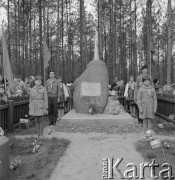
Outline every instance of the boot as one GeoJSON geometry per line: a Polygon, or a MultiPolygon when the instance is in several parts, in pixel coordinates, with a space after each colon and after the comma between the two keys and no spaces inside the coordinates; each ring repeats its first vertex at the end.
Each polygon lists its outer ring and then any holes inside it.
{"type": "Polygon", "coordinates": [[[58,114],[54,114],[53,117],[53,125],[56,125],[57,115],[58,114]]]}

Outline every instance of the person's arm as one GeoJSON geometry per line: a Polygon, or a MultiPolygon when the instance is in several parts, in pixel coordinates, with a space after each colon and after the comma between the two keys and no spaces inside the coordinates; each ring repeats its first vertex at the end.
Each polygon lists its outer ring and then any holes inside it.
{"type": "Polygon", "coordinates": [[[48,84],[46,80],[45,84],[45,88],[48,93],[48,84]]]}
{"type": "Polygon", "coordinates": [[[139,87],[139,77],[137,77],[137,78],[134,89],[134,102],[137,103],[137,96],[139,88],[138,85],[139,87]]]}
{"type": "Polygon", "coordinates": [[[127,83],[125,88],[124,97],[126,97],[127,99],[128,95],[128,83],[127,83]]]}
{"type": "Polygon", "coordinates": [[[152,77],[150,75],[150,82],[152,87],[154,88],[154,85],[152,77]]]}
{"type": "Polygon", "coordinates": [[[62,94],[61,88],[61,84],[58,82],[57,86],[58,92],[58,102],[60,102],[60,98],[62,94]]]}
{"type": "Polygon", "coordinates": [[[29,104],[31,103],[32,99],[32,90],[31,88],[30,93],[29,104]]]}
{"type": "Polygon", "coordinates": [[[63,86],[65,98],[67,100],[68,96],[69,98],[69,93],[68,88],[63,82],[63,86]]]}
{"type": "Polygon", "coordinates": [[[142,94],[141,96],[142,92],[141,94],[141,89],[138,90],[137,99],[137,104],[140,112],[143,112],[142,105],[141,106],[142,94]]]}
{"type": "Polygon", "coordinates": [[[8,100],[6,96],[4,94],[1,100],[5,102],[6,104],[8,100]]]}
{"type": "Polygon", "coordinates": [[[46,88],[44,88],[44,97],[45,107],[46,111],[48,108],[48,96],[46,88]]]}
{"type": "Polygon", "coordinates": [[[154,90],[154,94],[153,98],[154,106],[154,113],[156,113],[157,109],[157,98],[155,88],[154,90]]]}

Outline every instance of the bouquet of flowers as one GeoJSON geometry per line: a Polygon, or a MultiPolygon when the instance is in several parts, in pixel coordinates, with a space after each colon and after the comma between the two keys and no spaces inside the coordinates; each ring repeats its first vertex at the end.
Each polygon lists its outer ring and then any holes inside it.
{"type": "Polygon", "coordinates": [[[169,119],[170,120],[168,124],[164,124],[165,126],[170,127],[175,127],[175,115],[173,114],[172,114],[168,117],[169,119]]]}
{"type": "Polygon", "coordinates": [[[89,104],[89,112],[88,110],[89,114],[93,115],[94,113],[95,115],[95,104],[96,103],[92,102],[87,103],[89,104]]]}
{"type": "Polygon", "coordinates": [[[20,160],[15,160],[12,162],[10,162],[10,169],[12,170],[16,170],[19,166],[21,162],[20,160]]]}
{"type": "Polygon", "coordinates": [[[38,144],[36,140],[33,142],[33,147],[32,151],[33,153],[37,153],[40,147],[41,143],[38,144]]]}

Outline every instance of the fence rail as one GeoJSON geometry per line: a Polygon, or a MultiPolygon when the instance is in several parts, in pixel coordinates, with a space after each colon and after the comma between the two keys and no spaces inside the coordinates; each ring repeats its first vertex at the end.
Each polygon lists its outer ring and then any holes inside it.
{"type": "MultiPolygon", "coordinates": [[[[24,118],[27,113],[28,115],[29,109],[29,95],[28,97],[14,98],[13,99],[11,98],[8,102],[8,104],[2,105],[0,107],[0,127],[1,127],[6,131],[11,131],[14,129],[12,128],[16,126],[19,124],[20,118],[24,118]]],[[[175,99],[171,99],[157,96],[157,102],[158,100],[157,116],[158,116],[170,122],[169,115],[175,113],[175,99]]],[[[68,100],[64,102],[58,103],[58,109],[61,108],[63,108],[65,112],[66,113],[70,111],[73,107],[73,100],[74,99],[70,98],[68,100]]],[[[119,95],[119,101],[124,107],[127,112],[131,111],[130,110],[125,98],[122,94],[120,97],[119,95]]]]}
{"type": "Polygon", "coordinates": [[[157,100],[157,106],[158,104],[157,108],[157,112],[156,115],[168,121],[170,121],[169,117],[170,115],[175,113],[175,99],[171,99],[164,97],[159,97],[158,95],[157,100]]]}
{"type": "MultiPolygon", "coordinates": [[[[25,118],[25,115],[28,115],[29,109],[29,96],[25,97],[26,96],[19,98],[13,98],[9,99],[7,104],[4,105],[0,105],[0,127],[2,127],[4,131],[12,131],[14,127],[18,126],[20,121],[20,118],[25,118]]],[[[63,108],[66,114],[68,112],[72,109],[73,105],[73,101],[72,98],[68,98],[68,100],[64,102],[58,103],[58,109],[61,108],[63,108]]]]}

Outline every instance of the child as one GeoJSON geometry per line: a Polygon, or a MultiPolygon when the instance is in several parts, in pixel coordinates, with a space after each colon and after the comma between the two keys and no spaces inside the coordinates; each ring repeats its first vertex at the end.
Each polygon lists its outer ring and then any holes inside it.
{"type": "Polygon", "coordinates": [[[0,105],[2,105],[6,103],[7,103],[7,97],[5,96],[5,92],[4,87],[1,87],[0,85],[0,105]]]}
{"type": "MultiPolygon", "coordinates": [[[[155,89],[151,86],[150,80],[151,80],[149,76],[147,75],[146,75],[142,77],[143,86],[139,89],[137,97],[137,102],[139,109],[139,118],[143,119],[143,127],[145,135],[148,127],[148,130],[152,130],[152,126],[154,118],[154,114],[156,113],[157,107],[157,101],[155,89]]],[[[147,136],[143,137],[146,138],[146,137],[147,136]]]]}
{"type": "Polygon", "coordinates": [[[40,76],[36,76],[35,79],[35,86],[31,89],[30,94],[29,111],[29,115],[34,116],[35,116],[35,120],[38,136],[38,137],[43,136],[44,123],[45,117],[43,116],[47,115],[48,103],[48,97],[46,89],[41,85],[42,79],[42,77],[40,76]]]}
{"type": "Polygon", "coordinates": [[[65,107],[65,103],[66,103],[69,96],[69,94],[68,90],[66,86],[62,80],[62,78],[60,77],[58,77],[58,81],[60,85],[61,91],[60,103],[61,107],[59,107],[58,112],[58,120],[59,120],[63,117],[65,112],[64,113],[65,107]]]}
{"type": "Polygon", "coordinates": [[[4,87],[4,80],[2,75],[0,73],[0,87],[4,87]]]}
{"type": "Polygon", "coordinates": [[[133,75],[132,77],[131,75],[129,81],[126,85],[124,96],[125,96],[130,108],[131,112],[131,116],[135,118],[135,110],[134,95],[134,90],[136,83],[134,81],[133,75]]]}

